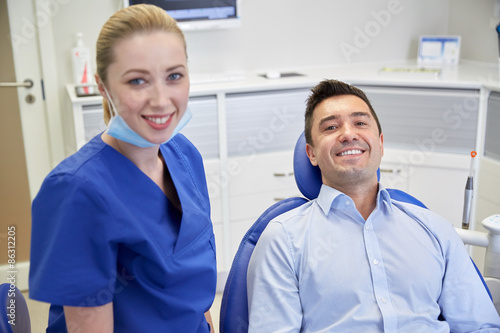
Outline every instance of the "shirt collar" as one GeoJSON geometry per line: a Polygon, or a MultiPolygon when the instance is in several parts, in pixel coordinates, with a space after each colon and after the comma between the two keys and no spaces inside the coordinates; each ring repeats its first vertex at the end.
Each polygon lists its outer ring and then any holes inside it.
{"type": "MultiPolygon", "coordinates": [[[[345,194],[329,186],[322,184],[319,195],[316,200],[317,203],[320,207],[325,215],[327,215],[336,199],[346,196],[345,194]]],[[[390,195],[383,185],[379,184],[379,188],[377,196],[377,209],[381,208],[385,204],[392,213],[393,209],[390,196],[390,195]]]]}

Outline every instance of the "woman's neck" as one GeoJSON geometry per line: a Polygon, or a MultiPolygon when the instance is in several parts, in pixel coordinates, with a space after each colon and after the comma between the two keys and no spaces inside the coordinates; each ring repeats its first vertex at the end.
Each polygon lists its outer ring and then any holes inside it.
{"type": "Polygon", "coordinates": [[[126,157],[139,168],[143,172],[148,175],[158,170],[158,168],[162,168],[163,161],[159,156],[159,145],[151,147],[144,148],[138,147],[134,145],[117,139],[105,133],[103,133],[101,137],[104,142],[126,157]]]}
{"type": "Polygon", "coordinates": [[[138,147],[110,136],[104,132],[101,137],[104,142],[112,147],[126,157],[154,182],[162,190],[173,205],[182,211],[177,192],[163,157],[159,150],[159,146],[144,148],[138,147]]]}

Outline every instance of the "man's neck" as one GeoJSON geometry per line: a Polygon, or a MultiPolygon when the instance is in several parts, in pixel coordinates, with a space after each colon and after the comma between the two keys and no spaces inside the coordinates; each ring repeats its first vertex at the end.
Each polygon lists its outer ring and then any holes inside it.
{"type": "Polygon", "coordinates": [[[337,189],[342,192],[348,196],[354,201],[356,208],[360,213],[365,220],[365,222],[376,207],[376,200],[378,192],[378,183],[370,186],[365,185],[357,187],[349,187],[347,190],[337,189]]]}

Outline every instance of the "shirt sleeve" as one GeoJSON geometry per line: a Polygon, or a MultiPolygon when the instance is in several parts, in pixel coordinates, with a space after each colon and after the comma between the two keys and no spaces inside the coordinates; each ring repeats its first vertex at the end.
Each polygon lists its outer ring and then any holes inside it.
{"type": "Polygon", "coordinates": [[[116,262],[117,252],[116,245],[109,241],[110,228],[114,225],[113,216],[106,199],[101,193],[104,183],[99,186],[84,181],[75,176],[55,174],[47,177],[32,205],[32,230],[30,272],[30,298],[58,305],[81,306],[99,306],[112,301],[117,273],[116,262]]]}
{"type": "Polygon", "coordinates": [[[281,223],[271,222],[263,232],[254,250],[249,264],[247,276],[247,285],[249,316],[249,333],[256,332],[300,332],[302,319],[302,312],[298,286],[298,280],[295,272],[293,259],[290,249],[290,243],[281,223]]]}
{"type": "Polygon", "coordinates": [[[441,296],[439,302],[445,320],[450,326],[451,332],[500,332],[500,318],[469,256],[463,243],[458,235],[450,224],[449,237],[446,246],[443,247],[446,265],[441,296]]]}

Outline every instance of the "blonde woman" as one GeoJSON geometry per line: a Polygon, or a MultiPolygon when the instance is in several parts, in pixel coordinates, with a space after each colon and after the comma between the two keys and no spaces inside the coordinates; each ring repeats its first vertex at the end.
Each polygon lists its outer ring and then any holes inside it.
{"type": "Polygon", "coordinates": [[[175,21],[160,8],[150,5],[137,5],[123,9],[112,16],[103,27],[97,41],[97,68],[96,81],[104,100],[104,114],[108,128],[54,169],[47,177],[33,203],[30,285],[30,298],[51,303],[51,308],[47,332],[210,332],[211,320],[209,310],[215,296],[216,278],[215,247],[205,175],[200,154],[184,136],[175,134],[189,121],[190,114],[187,110],[189,83],[185,40],[175,21]]]}

